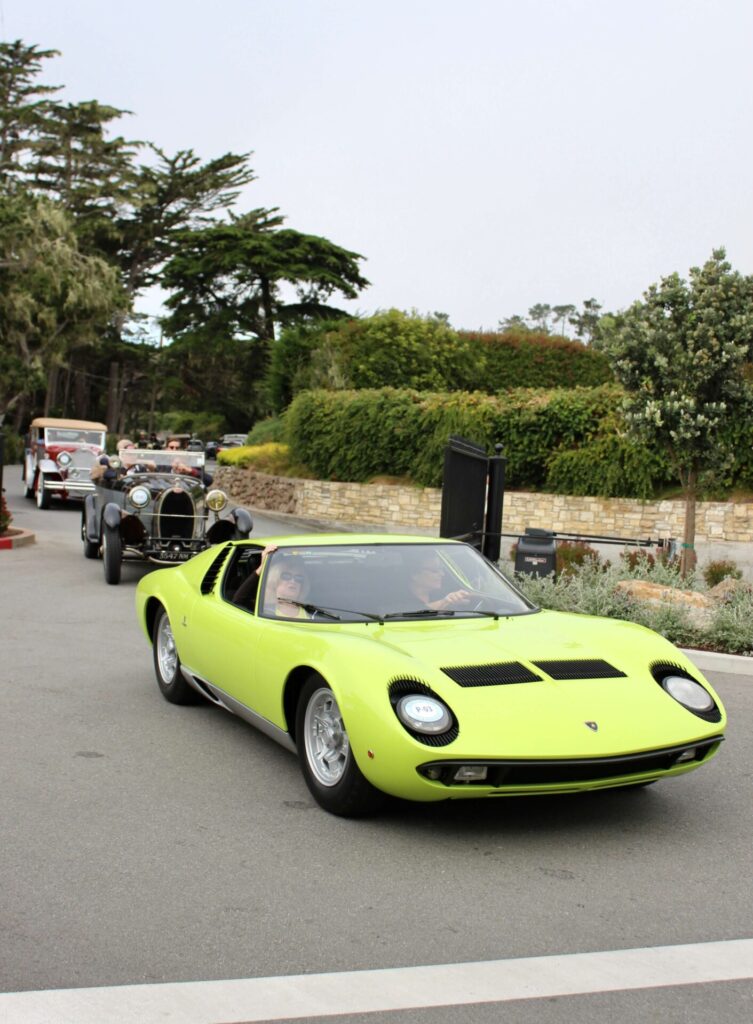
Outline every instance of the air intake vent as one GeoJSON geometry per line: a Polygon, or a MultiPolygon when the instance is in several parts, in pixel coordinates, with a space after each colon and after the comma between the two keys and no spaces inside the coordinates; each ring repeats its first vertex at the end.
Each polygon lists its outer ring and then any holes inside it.
{"type": "Polygon", "coordinates": [[[542,681],[542,677],[518,662],[508,662],[474,666],[443,667],[442,671],[462,687],[481,687],[542,681]]]}
{"type": "Polygon", "coordinates": [[[231,545],[225,545],[219,552],[212,562],[203,579],[200,587],[202,594],[208,594],[212,592],[217,579],[221,571],[230,549],[231,545]]]}
{"type": "Polygon", "coordinates": [[[627,675],[602,659],[588,659],[586,660],[554,660],[533,662],[537,667],[552,678],[562,680],[603,679],[624,677],[627,675]]]}

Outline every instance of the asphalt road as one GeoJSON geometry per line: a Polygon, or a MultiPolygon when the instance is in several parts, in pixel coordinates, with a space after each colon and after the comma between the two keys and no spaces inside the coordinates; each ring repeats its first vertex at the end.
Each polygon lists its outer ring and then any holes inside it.
{"type": "MultiPolygon", "coordinates": [[[[150,647],[137,626],[133,609],[134,586],[146,569],[127,567],[120,587],[106,586],[100,562],[84,560],[79,537],[80,508],[56,506],[44,513],[22,497],[19,469],[9,468],[4,481],[15,525],[36,531],[37,544],[0,553],[0,771],[0,993],[401,968],[753,938],[753,744],[753,677],[712,675],[732,718],[727,740],[715,763],[689,776],[630,793],[397,807],[374,821],[345,821],[317,809],[303,783],[295,758],[234,717],[208,705],[178,709],[161,699],[154,680],[150,647]]],[[[499,1021],[527,1022],[637,1020],[738,1022],[753,1019],[753,971],[744,979],[605,992],[494,1003],[337,1017],[341,1021],[499,1021]]],[[[288,531],[272,520],[258,520],[255,535],[288,531]]]]}

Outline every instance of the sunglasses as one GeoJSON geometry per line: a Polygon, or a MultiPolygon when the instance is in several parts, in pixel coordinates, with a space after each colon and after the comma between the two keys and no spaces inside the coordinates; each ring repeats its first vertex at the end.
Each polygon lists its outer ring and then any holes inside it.
{"type": "Polygon", "coordinates": [[[303,585],[305,581],[305,576],[298,574],[294,574],[288,571],[284,571],[280,573],[280,580],[288,582],[292,580],[299,584],[299,585],[303,585]]]}

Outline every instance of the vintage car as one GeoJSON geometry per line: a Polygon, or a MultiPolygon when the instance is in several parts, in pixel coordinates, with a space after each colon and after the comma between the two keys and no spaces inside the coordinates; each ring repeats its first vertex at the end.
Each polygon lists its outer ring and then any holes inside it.
{"type": "Polygon", "coordinates": [[[95,488],[89,476],[91,467],[104,450],[107,429],[105,424],[96,422],[50,418],[35,418],[30,425],[22,473],[26,497],[35,498],[39,509],[49,509],[52,496],[63,498],[83,498],[95,488]]]}
{"type": "Polygon", "coordinates": [[[223,490],[208,488],[204,465],[204,453],[125,449],[100,467],[93,493],[87,496],[82,514],[81,532],[84,556],[93,559],[102,556],[106,583],[119,584],[123,559],[132,559],[166,565],[173,565],[187,560],[210,546],[230,539],[247,537],[252,529],[252,518],[246,509],[231,506],[223,490]]]}
{"type": "Polygon", "coordinates": [[[305,781],[317,803],[330,812],[344,816],[368,813],[390,796],[418,801],[560,793],[637,787],[693,771],[713,759],[723,739],[726,719],[720,700],[692,662],[666,639],[635,623],[541,610],[531,605],[499,570],[468,544],[422,537],[320,534],[227,543],[173,570],[153,572],[139,582],[136,595],[137,618],[151,644],[158,687],[169,703],[186,704],[200,696],[238,715],[298,755],[305,781]]]}

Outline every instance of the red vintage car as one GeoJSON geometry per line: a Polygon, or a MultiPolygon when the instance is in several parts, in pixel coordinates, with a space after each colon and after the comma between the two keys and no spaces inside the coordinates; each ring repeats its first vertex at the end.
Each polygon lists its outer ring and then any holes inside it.
{"type": "Polygon", "coordinates": [[[30,426],[25,454],[22,478],[26,486],[25,493],[27,498],[35,498],[39,509],[48,509],[53,495],[64,499],[73,498],[83,498],[95,488],[90,478],[90,470],[96,459],[104,452],[107,428],[104,423],[44,417],[33,420],[30,426]]]}

